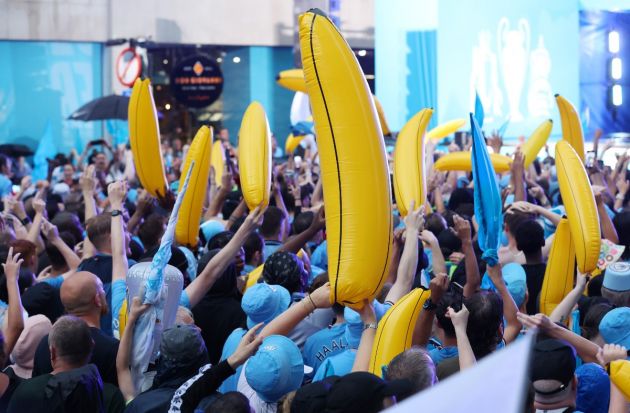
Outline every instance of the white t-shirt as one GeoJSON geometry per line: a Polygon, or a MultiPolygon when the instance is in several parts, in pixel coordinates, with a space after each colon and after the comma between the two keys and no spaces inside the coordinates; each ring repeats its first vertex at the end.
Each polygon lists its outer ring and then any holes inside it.
{"type": "Polygon", "coordinates": [[[255,413],[276,413],[277,409],[277,403],[272,403],[266,402],[259,397],[255,390],[250,387],[246,379],[245,374],[245,368],[247,363],[244,364],[241,374],[238,380],[237,391],[243,394],[248,398],[250,402],[250,406],[255,413]]]}

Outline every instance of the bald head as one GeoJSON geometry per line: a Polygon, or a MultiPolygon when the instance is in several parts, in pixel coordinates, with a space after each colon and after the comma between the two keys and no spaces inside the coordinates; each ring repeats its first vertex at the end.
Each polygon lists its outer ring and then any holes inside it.
{"type": "Polygon", "coordinates": [[[72,275],[65,280],[61,286],[60,295],[61,300],[64,307],[68,313],[79,317],[93,313],[101,313],[104,306],[107,307],[101,280],[94,274],[83,270],[72,275]]]}

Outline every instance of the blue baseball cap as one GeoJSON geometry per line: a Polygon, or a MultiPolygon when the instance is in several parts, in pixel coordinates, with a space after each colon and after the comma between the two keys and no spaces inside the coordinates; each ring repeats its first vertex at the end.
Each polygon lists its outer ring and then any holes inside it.
{"type": "Polygon", "coordinates": [[[225,231],[225,227],[223,223],[219,221],[210,219],[212,220],[205,221],[200,227],[201,232],[203,235],[204,240],[204,244],[208,242],[211,238],[221,232],[225,231]]]}
{"type": "Polygon", "coordinates": [[[576,409],[580,411],[596,413],[608,413],[610,393],[610,379],[603,367],[595,363],[587,363],[578,367],[575,372],[578,379],[576,405],[576,409]]]}
{"type": "Polygon", "coordinates": [[[525,300],[525,298],[527,291],[526,274],[524,268],[519,263],[508,263],[502,267],[502,274],[508,290],[509,291],[517,306],[520,307],[525,300]]]}
{"type": "Polygon", "coordinates": [[[626,262],[615,262],[607,267],[605,273],[602,286],[613,291],[621,292],[630,290],[630,263],[626,262]]]}
{"type": "Polygon", "coordinates": [[[602,319],[599,326],[600,334],[607,344],[617,344],[630,349],[630,307],[619,307],[608,312],[602,319]]]}
{"type": "Polygon", "coordinates": [[[258,283],[247,289],[241,301],[241,306],[247,317],[247,324],[248,328],[252,328],[257,324],[263,322],[267,324],[288,308],[291,301],[290,293],[282,286],[263,283],[258,283]]]}
{"type": "Polygon", "coordinates": [[[302,355],[298,347],[292,340],[280,335],[272,335],[265,338],[258,350],[249,360],[245,366],[245,377],[249,385],[263,401],[271,403],[276,402],[286,394],[297,389],[301,386],[304,375],[304,367],[302,355]]]}

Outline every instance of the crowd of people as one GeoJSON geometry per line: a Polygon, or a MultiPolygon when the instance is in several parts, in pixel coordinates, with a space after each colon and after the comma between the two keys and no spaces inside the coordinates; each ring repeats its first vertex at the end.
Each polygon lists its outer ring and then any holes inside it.
{"type": "MultiPolygon", "coordinates": [[[[142,189],[135,175],[131,150],[123,146],[113,149],[104,140],[90,142],[83,154],[59,154],[49,161],[48,178],[33,181],[27,161],[0,155],[0,194],[5,205],[0,220],[0,327],[0,412],[377,412],[428,389],[518,339],[530,329],[538,330],[522,412],[628,412],[628,401],[610,380],[606,368],[611,361],[627,359],[630,346],[630,156],[622,155],[612,167],[597,161],[610,146],[601,147],[588,171],[597,204],[603,240],[624,252],[598,274],[575,274],[574,288],[548,316],[540,312],[539,299],[555,228],[564,213],[553,157],[544,153],[526,169],[522,153],[515,147],[510,171],[498,177],[504,201],[504,223],[498,265],[486,266],[477,243],[473,181],[470,173],[427,170],[427,204],[413,209],[402,219],[394,207],[393,251],[387,282],[377,298],[355,310],[330,301],[324,203],[317,150],[311,143],[287,157],[274,159],[270,207],[248,211],[239,187],[238,148],[231,145],[226,129],[218,134],[227,155],[226,170],[211,171],[197,245],[173,245],[169,263],[185,282],[173,326],[163,330],[156,358],[139,378],[133,375],[135,328],[149,306],[138,297],[128,296],[128,276],[136,265],[152,260],[159,248],[173,204],[166,199],[155,199],[142,189]],[[414,328],[412,347],[397,355],[377,376],[368,371],[378,323],[391,306],[416,287],[431,290],[414,328]],[[246,289],[249,273],[263,264],[258,282],[246,289]]],[[[164,137],[162,147],[169,184],[175,194],[188,148],[187,139],[164,137]]],[[[494,152],[506,152],[501,137],[493,135],[487,141],[494,152]]],[[[435,160],[443,153],[429,140],[426,159],[435,160]]],[[[467,150],[453,143],[447,150],[467,150]]],[[[472,387],[455,396],[465,398],[472,387]]]]}

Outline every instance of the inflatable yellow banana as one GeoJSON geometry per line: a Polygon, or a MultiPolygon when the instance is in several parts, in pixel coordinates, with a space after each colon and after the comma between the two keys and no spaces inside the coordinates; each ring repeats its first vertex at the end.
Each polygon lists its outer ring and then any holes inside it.
{"type": "Polygon", "coordinates": [[[285,143],[285,153],[288,154],[292,154],[298,146],[302,140],[307,136],[305,135],[294,136],[293,134],[290,134],[287,138],[286,142],[285,143]]]}
{"type": "Polygon", "coordinates": [[[462,118],[460,119],[455,119],[444,123],[430,130],[426,135],[427,139],[440,140],[448,136],[457,131],[466,124],[467,120],[462,118]]]}
{"type": "Polygon", "coordinates": [[[610,363],[610,367],[609,372],[612,383],[622,392],[625,397],[627,401],[630,401],[630,361],[626,360],[618,360],[610,363]]]}
{"type": "Polygon", "coordinates": [[[566,140],[561,140],[556,145],[556,164],[559,187],[569,222],[571,235],[574,242],[578,268],[581,273],[589,273],[595,270],[600,252],[601,239],[600,234],[600,224],[595,200],[588,176],[580,158],[572,146],[566,140]]]}
{"type": "Polygon", "coordinates": [[[154,197],[161,198],[165,196],[167,191],[167,180],[165,175],[157,114],[152,94],[150,79],[137,79],[134,84],[129,102],[128,115],[130,142],[136,173],[141,184],[154,197]]]}
{"type": "Polygon", "coordinates": [[[397,137],[394,155],[394,163],[393,180],[395,196],[397,207],[403,217],[407,215],[409,206],[413,200],[416,209],[425,203],[426,177],[424,171],[424,137],[427,126],[433,113],[433,109],[423,109],[413,116],[403,127],[397,137]]]}
{"type": "MultiPolygon", "coordinates": [[[[434,163],[434,169],[440,171],[472,171],[472,163],[471,156],[472,152],[468,151],[460,151],[458,152],[452,152],[441,157],[434,163]]],[[[490,158],[496,173],[503,173],[509,171],[512,160],[510,157],[499,154],[491,153],[490,158]]]]}
{"type": "Polygon", "coordinates": [[[430,297],[430,291],[418,288],[413,290],[402,298],[388,310],[379,323],[374,341],[370,362],[369,371],[374,374],[380,377],[382,376],[382,367],[388,365],[393,358],[407,349],[411,348],[413,333],[417,319],[423,306],[425,301],[430,297]]]}
{"type": "Polygon", "coordinates": [[[212,137],[212,129],[206,126],[202,126],[197,132],[186,155],[182,171],[179,188],[182,188],[192,162],[194,161],[194,168],[191,174],[189,183],[190,187],[186,192],[183,198],[175,230],[175,236],[176,240],[179,244],[193,247],[197,246],[201,215],[204,201],[207,195],[207,187],[211,161],[212,137]]]}
{"type": "Polygon", "coordinates": [[[304,74],[302,69],[297,68],[295,69],[290,69],[279,72],[276,78],[276,82],[281,86],[285,88],[296,92],[300,92],[307,93],[306,85],[304,79],[304,74]]]}
{"type": "Polygon", "coordinates": [[[211,165],[214,170],[215,176],[215,181],[217,185],[221,185],[222,178],[225,166],[225,153],[224,149],[220,140],[216,140],[213,144],[211,152],[211,165]]]}
{"type": "Polygon", "coordinates": [[[265,207],[269,204],[271,181],[271,140],[268,122],[265,112],[261,104],[253,101],[248,107],[243,117],[239,134],[239,162],[241,186],[244,198],[249,209],[252,210],[259,206],[265,207]]]}
{"type": "Polygon", "coordinates": [[[564,217],[558,225],[555,234],[548,260],[547,265],[539,298],[539,311],[549,316],[555,308],[573,288],[574,273],[575,267],[575,246],[571,236],[569,221],[564,217]]]}
{"type": "MultiPolygon", "coordinates": [[[[304,74],[303,69],[289,69],[280,72],[277,76],[276,80],[279,85],[293,91],[307,93],[306,83],[304,79],[304,74]]],[[[391,135],[391,131],[388,125],[382,106],[376,96],[373,94],[374,103],[383,135],[387,136],[391,135]]],[[[291,150],[286,152],[292,152],[291,150]]]]}
{"type": "Polygon", "coordinates": [[[576,152],[580,160],[584,161],[585,154],[584,149],[584,140],[582,128],[578,113],[574,106],[568,101],[568,100],[556,93],[555,97],[560,114],[563,139],[570,143],[573,148],[576,152]]]}
{"type": "Polygon", "coordinates": [[[303,14],[299,18],[300,45],[307,88],[314,116],[324,193],[331,300],[357,309],[364,299],[372,299],[379,293],[386,279],[391,254],[392,220],[391,189],[385,147],[373,101],[366,81],[354,54],[339,31],[324,13],[316,9],[303,14]]]}
{"type": "Polygon", "coordinates": [[[526,169],[533,163],[541,149],[545,146],[552,129],[553,123],[552,119],[547,119],[540,124],[525,143],[521,146],[521,151],[525,157],[525,161],[524,165],[526,169]]]}
{"type": "Polygon", "coordinates": [[[388,125],[385,115],[384,111],[380,102],[374,94],[373,98],[378,117],[382,132],[384,136],[388,136],[391,135],[391,131],[388,125]]]}

